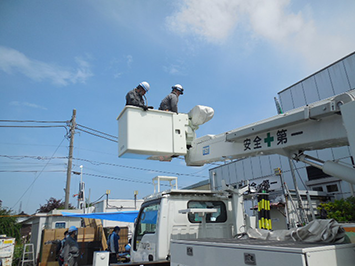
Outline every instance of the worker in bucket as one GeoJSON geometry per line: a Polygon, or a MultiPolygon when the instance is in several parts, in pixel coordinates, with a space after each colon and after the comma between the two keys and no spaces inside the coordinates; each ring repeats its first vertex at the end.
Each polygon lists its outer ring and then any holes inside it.
{"type": "Polygon", "coordinates": [[[169,111],[178,113],[178,104],[179,96],[183,94],[184,89],[183,88],[180,84],[173,85],[171,93],[166,96],[162,101],[160,105],[159,110],[169,111]]]}
{"type": "Polygon", "coordinates": [[[150,88],[150,86],[148,82],[142,81],[144,82],[139,83],[139,85],[134,89],[128,92],[126,96],[126,105],[130,105],[139,107],[143,108],[144,111],[146,111],[149,109],[147,108],[152,109],[154,107],[146,106],[148,105],[144,102],[146,101],[147,103],[147,99],[145,95],[149,90],[150,88]],[[146,100],[144,101],[143,97],[146,100]]]}
{"type": "Polygon", "coordinates": [[[79,248],[79,246],[77,242],[78,230],[75,226],[71,226],[68,231],[68,237],[67,237],[65,242],[63,255],[64,261],[64,266],[78,266],[79,248]]]}

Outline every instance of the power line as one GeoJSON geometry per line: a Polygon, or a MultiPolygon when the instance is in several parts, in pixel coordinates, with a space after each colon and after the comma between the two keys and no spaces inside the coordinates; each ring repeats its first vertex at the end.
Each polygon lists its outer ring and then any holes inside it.
{"type": "MultiPolygon", "coordinates": [[[[66,125],[58,126],[37,126],[17,125],[0,125],[0,127],[19,128],[37,128],[58,127],[63,127],[67,128],[70,122],[71,121],[51,121],[31,120],[0,120],[0,122],[11,123],[61,123],[66,125]]],[[[76,129],[80,130],[86,133],[102,138],[115,142],[117,142],[118,137],[86,126],[80,124],[76,124],[76,129]],[[91,131],[104,135],[104,136],[100,136],[100,135],[90,132],[91,131]],[[116,140],[112,140],[111,138],[115,139],[116,140]],[[88,129],[86,130],[83,129],[88,129]],[[108,137],[103,137],[106,136],[108,137]]]]}
{"type": "Polygon", "coordinates": [[[0,120],[0,122],[9,123],[40,123],[53,124],[60,123],[65,125],[62,125],[20,125],[0,125],[0,127],[9,128],[53,128],[62,127],[66,128],[67,121],[49,121],[31,120],[0,120]]]}
{"type": "MultiPolygon", "coordinates": [[[[52,157],[44,156],[46,157],[42,156],[16,156],[4,155],[0,155],[0,157],[3,157],[11,159],[19,160],[27,158],[40,160],[44,160],[61,159],[68,159],[68,157],[52,157]]],[[[62,140],[61,144],[63,142],[62,140]]]]}
{"type": "Polygon", "coordinates": [[[0,120],[0,122],[9,122],[13,123],[11,122],[18,123],[66,123],[69,121],[47,121],[31,120],[0,120]]]}
{"type": "Polygon", "coordinates": [[[9,128],[57,128],[61,127],[68,128],[64,125],[58,126],[30,126],[14,125],[15,126],[7,125],[0,125],[0,127],[9,128]]]}
{"type": "Polygon", "coordinates": [[[31,170],[0,170],[0,172],[22,172],[35,173],[42,172],[40,173],[45,172],[66,172],[66,170],[49,170],[45,171],[41,170],[43,171],[31,170]]]}
{"type": "MultiPolygon", "coordinates": [[[[189,176],[202,178],[206,178],[206,176],[202,175],[191,174],[185,173],[172,172],[168,171],[158,170],[145,168],[130,166],[118,164],[103,162],[95,161],[87,159],[79,158],[75,158],[74,156],[73,160],[81,161],[83,162],[87,162],[93,165],[105,165],[124,168],[149,172],[152,172],[165,174],[179,176],[189,176]]],[[[3,157],[16,160],[20,160],[30,158],[28,159],[42,160],[63,159],[68,159],[68,157],[54,157],[34,156],[16,156],[4,155],[0,155],[0,157],[3,157]]]]}
{"type": "Polygon", "coordinates": [[[118,139],[118,137],[116,136],[111,135],[97,130],[84,126],[80,124],[77,124],[78,127],[82,127],[93,131],[99,133],[113,138],[118,139]]]}
{"type": "Polygon", "coordinates": [[[189,176],[206,178],[206,176],[190,174],[179,173],[177,172],[173,172],[158,170],[143,168],[131,166],[109,163],[94,161],[86,159],[78,158],[72,158],[75,160],[88,162],[94,165],[107,165],[112,166],[125,168],[137,170],[152,172],[162,173],[171,175],[184,176],[189,176]]]}
{"type": "MultiPolygon", "coordinates": [[[[147,181],[137,180],[125,178],[120,177],[116,177],[101,175],[85,173],[83,173],[83,175],[92,176],[102,178],[116,180],[130,182],[145,184],[149,184],[152,185],[152,183],[147,181]]],[[[167,186],[169,185],[161,184],[163,186],[167,186]]]]}
{"type": "Polygon", "coordinates": [[[116,142],[118,142],[117,140],[113,140],[104,136],[101,136],[97,134],[84,130],[80,128],[77,128],[77,130],[90,134],[96,136],[110,141],[118,143],[116,142]]]}
{"type": "MultiPolygon", "coordinates": [[[[11,209],[13,209],[24,196],[28,191],[34,184],[44,170],[49,163],[50,161],[50,159],[44,167],[43,167],[42,171],[41,171],[30,185],[19,199],[13,206],[11,209]]],[[[53,158],[54,155],[57,151],[65,139],[64,137],[52,155],[53,158]]]]}
{"type": "MultiPolygon", "coordinates": [[[[16,166],[14,167],[23,166],[36,167],[40,165],[43,165],[44,162],[38,161],[40,162],[25,162],[21,161],[9,162],[0,161],[0,167],[1,165],[12,166],[16,166]]],[[[58,162],[52,162],[54,163],[50,163],[50,165],[55,166],[53,165],[66,166],[66,163],[58,162]]]]}
{"type": "Polygon", "coordinates": [[[92,204],[93,204],[97,202],[106,195],[106,193],[104,194],[98,199],[95,201],[89,203],[92,204]]]}
{"type": "Polygon", "coordinates": [[[0,142],[0,145],[9,145],[24,146],[34,146],[49,147],[56,147],[56,145],[38,144],[21,143],[20,143],[4,142],[0,142]]]}

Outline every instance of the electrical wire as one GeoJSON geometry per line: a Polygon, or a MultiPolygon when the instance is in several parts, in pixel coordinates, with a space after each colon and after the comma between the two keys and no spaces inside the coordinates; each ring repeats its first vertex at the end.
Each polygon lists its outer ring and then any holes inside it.
{"type": "Polygon", "coordinates": [[[32,170],[0,170],[0,172],[20,172],[35,173],[42,172],[40,173],[45,172],[66,172],[66,170],[50,170],[46,171],[40,170],[42,171],[32,170]]]}
{"type": "MultiPolygon", "coordinates": [[[[40,162],[25,162],[21,161],[9,162],[0,161],[0,165],[13,166],[18,167],[19,165],[24,167],[28,166],[33,167],[35,167],[43,165],[43,162],[39,161],[40,162]]],[[[66,166],[66,164],[61,162],[54,162],[49,165],[55,166],[53,165],[60,166],[66,166]]]]}
{"type": "Polygon", "coordinates": [[[0,155],[0,157],[3,157],[11,159],[19,160],[27,158],[35,159],[40,160],[44,160],[61,159],[68,159],[68,157],[49,157],[45,156],[47,157],[41,156],[16,156],[4,155],[0,155]]]}
{"type": "MultiPolygon", "coordinates": [[[[34,180],[30,185],[19,199],[12,207],[11,209],[15,209],[14,208],[18,203],[24,196],[28,191],[34,184],[39,177],[42,173],[48,164],[49,164],[50,160],[47,163],[40,172],[34,180]]],[[[52,155],[53,158],[54,155],[57,151],[65,139],[64,137],[52,155]]]]}
{"type": "Polygon", "coordinates": [[[40,144],[36,144],[20,143],[16,143],[4,142],[0,142],[0,145],[9,145],[24,146],[34,146],[49,147],[56,147],[56,145],[50,145],[40,144]]]}
{"type": "Polygon", "coordinates": [[[146,184],[150,184],[150,185],[153,183],[146,181],[136,180],[132,179],[117,177],[108,176],[93,174],[87,173],[83,173],[83,175],[91,176],[96,177],[108,179],[123,181],[130,182],[146,184]]]}
{"type": "MultiPolygon", "coordinates": [[[[152,169],[143,168],[131,166],[117,164],[102,162],[85,159],[81,158],[77,158],[73,157],[73,160],[91,163],[93,165],[107,165],[117,167],[126,168],[136,170],[151,172],[166,174],[170,175],[183,176],[188,176],[202,178],[207,178],[206,176],[193,174],[182,173],[165,171],[152,169]]],[[[54,157],[34,156],[18,156],[0,155],[0,157],[3,157],[16,160],[21,160],[27,158],[39,160],[43,160],[62,159],[68,159],[68,157],[54,157]]]]}
{"type": "Polygon", "coordinates": [[[64,125],[58,126],[25,126],[17,125],[13,126],[7,125],[0,125],[0,127],[11,128],[56,128],[61,127],[68,128],[64,125]]]}
{"type": "Polygon", "coordinates": [[[83,161],[88,162],[94,165],[108,165],[112,166],[125,168],[137,170],[152,172],[161,173],[172,175],[183,176],[188,176],[197,177],[206,178],[206,176],[190,174],[186,174],[182,173],[173,172],[158,170],[143,168],[136,167],[124,165],[109,163],[94,161],[86,159],[78,158],[73,158],[73,160],[83,161]]]}
{"type": "Polygon", "coordinates": [[[113,140],[109,138],[102,136],[99,135],[88,131],[84,130],[80,128],[76,128],[76,130],[77,130],[93,135],[104,139],[114,142],[118,143],[116,142],[118,142],[117,140],[113,140]]]}
{"type": "Polygon", "coordinates": [[[100,199],[106,195],[106,193],[104,194],[98,199],[97,200],[90,203],[91,204],[98,202],[100,199]]]}
{"type": "Polygon", "coordinates": [[[27,123],[33,123],[31,122],[36,123],[66,123],[69,121],[47,121],[31,120],[0,120],[0,122],[12,122],[25,123],[29,122],[27,123]]]}
{"type": "Polygon", "coordinates": [[[77,126],[82,127],[95,132],[108,136],[113,138],[118,139],[118,137],[116,136],[111,135],[97,130],[84,126],[80,124],[76,124],[77,126]]]}

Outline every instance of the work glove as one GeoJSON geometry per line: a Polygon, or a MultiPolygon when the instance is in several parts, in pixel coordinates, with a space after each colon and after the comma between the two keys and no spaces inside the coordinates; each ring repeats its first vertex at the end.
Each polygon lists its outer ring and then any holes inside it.
{"type": "Polygon", "coordinates": [[[148,109],[148,107],[144,105],[142,107],[144,111],[147,111],[148,109]]]}
{"type": "Polygon", "coordinates": [[[154,107],[152,106],[148,106],[148,109],[154,109],[154,107]]]}

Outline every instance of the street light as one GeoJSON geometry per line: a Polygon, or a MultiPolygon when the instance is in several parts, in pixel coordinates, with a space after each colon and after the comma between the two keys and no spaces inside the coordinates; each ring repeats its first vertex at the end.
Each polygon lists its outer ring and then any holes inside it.
{"type": "Polygon", "coordinates": [[[80,165],[81,173],[81,184],[82,182],[82,175],[83,165],[80,165]]]}
{"type": "Polygon", "coordinates": [[[83,165],[80,165],[80,179],[79,190],[78,201],[79,209],[84,209],[85,200],[84,187],[85,187],[83,181],[82,177],[83,171],[83,165]]]}

